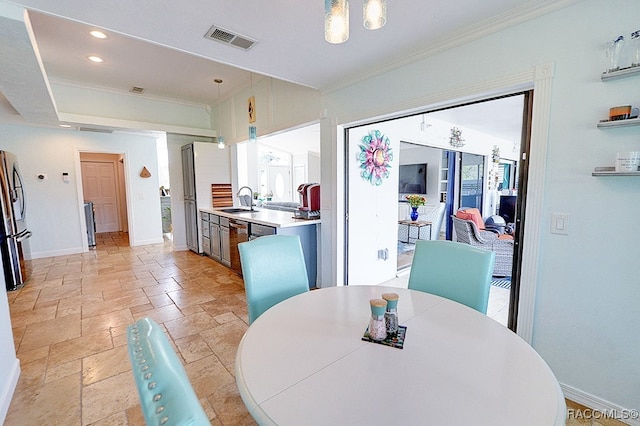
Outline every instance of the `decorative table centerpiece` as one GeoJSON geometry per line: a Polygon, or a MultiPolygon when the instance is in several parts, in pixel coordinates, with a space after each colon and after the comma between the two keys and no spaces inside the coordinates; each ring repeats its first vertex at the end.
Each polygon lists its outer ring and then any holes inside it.
{"type": "Polygon", "coordinates": [[[412,210],[411,211],[410,217],[412,221],[416,221],[419,215],[417,209],[417,208],[426,204],[426,199],[424,196],[413,194],[405,196],[410,205],[412,210]]]}

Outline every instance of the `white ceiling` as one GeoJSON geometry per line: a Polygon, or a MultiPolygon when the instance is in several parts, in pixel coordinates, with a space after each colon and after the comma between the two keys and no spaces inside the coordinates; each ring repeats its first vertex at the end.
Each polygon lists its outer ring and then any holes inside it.
{"type": "MultiPolygon", "coordinates": [[[[329,91],[354,81],[506,27],[557,9],[580,0],[457,0],[454,4],[447,0],[418,0],[388,1],[388,22],[381,30],[369,31],[362,26],[362,0],[352,0],[350,6],[350,39],[339,46],[327,43],[323,36],[323,1],[282,0],[260,1],[187,0],[182,2],[163,0],[113,0],[106,2],[83,0],[0,0],[0,6],[14,4],[30,10],[29,16],[48,81],[127,91],[133,86],[145,88],[144,96],[168,98],[201,104],[213,105],[250,84],[259,75],[269,76],[325,91],[329,91]],[[259,42],[247,51],[204,38],[213,23],[259,42]],[[97,40],[87,34],[93,28],[103,29],[108,35],[107,40],[97,40]],[[95,65],[86,59],[91,53],[103,57],[104,63],[95,65]],[[213,81],[214,77],[224,80],[218,87],[213,81]]],[[[6,88],[24,82],[18,81],[24,73],[15,72],[8,76],[0,74],[0,88],[11,105],[0,95],[0,118],[19,103],[19,94],[6,94],[6,88]]],[[[0,29],[0,44],[12,44],[14,38],[11,33],[2,37],[0,29]]],[[[16,109],[23,116],[27,115],[23,105],[16,109]]],[[[35,96],[29,95],[32,104],[35,96]]]]}

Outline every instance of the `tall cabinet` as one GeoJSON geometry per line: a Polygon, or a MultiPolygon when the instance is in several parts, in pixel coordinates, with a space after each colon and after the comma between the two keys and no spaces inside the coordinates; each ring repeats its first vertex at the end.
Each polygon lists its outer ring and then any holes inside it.
{"type": "Polygon", "coordinates": [[[231,183],[229,149],[219,149],[216,144],[208,142],[192,142],[181,147],[183,176],[184,203],[185,215],[186,241],[187,248],[202,255],[203,249],[202,234],[199,229],[198,209],[212,209],[211,184],[231,183]]]}

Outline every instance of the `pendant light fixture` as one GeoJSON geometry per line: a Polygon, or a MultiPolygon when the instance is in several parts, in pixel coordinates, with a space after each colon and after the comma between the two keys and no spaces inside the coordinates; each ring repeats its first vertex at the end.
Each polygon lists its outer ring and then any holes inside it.
{"type": "MultiPolygon", "coordinates": [[[[220,149],[225,149],[226,145],[225,142],[225,138],[222,136],[217,136],[216,138],[219,150],[220,149]]],[[[222,79],[216,78],[218,79],[214,79],[214,81],[217,85],[218,89],[218,97],[217,101],[220,102],[220,85],[223,81],[222,79]]]]}
{"type": "Polygon", "coordinates": [[[349,15],[348,0],[325,0],[325,17],[324,21],[325,31],[325,40],[330,43],[335,44],[339,44],[345,42],[349,37],[349,15]]]}
{"type": "Polygon", "coordinates": [[[374,30],[383,27],[386,23],[386,12],[387,0],[364,0],[363,7],[363,23],[365,28],[370,30],[374,30]]]}
{"type": "MultiPolygon", "coordinates": [[[[325,38],[327,42],[334,44],[339,44],[348,40],[349,36],[349,7],[348,0],[325,0],[325,16],[324,20],[325,38]]],[[[387,0],[363,0],[363,24],[366,29],[375,30],[383,27],[386,23],[387,0]]]]}

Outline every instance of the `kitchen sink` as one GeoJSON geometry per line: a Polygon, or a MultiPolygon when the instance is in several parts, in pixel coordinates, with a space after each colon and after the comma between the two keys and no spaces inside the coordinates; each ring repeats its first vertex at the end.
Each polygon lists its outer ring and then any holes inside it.
{"type": "MultiPolygon", "coordinates": [[[[253,211],[248,208],[223,208],[219,209],[219,211],[227,213],[240,213],[251,212],[253,211]]],[[[253,212],[258,211],[254,209],[253,212]]]]}

